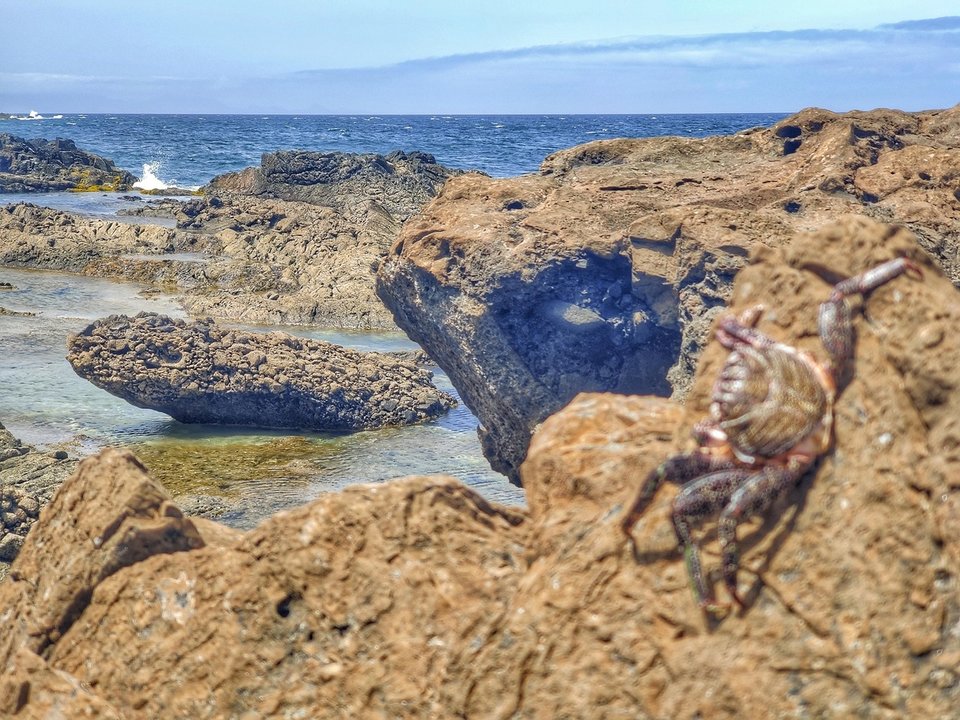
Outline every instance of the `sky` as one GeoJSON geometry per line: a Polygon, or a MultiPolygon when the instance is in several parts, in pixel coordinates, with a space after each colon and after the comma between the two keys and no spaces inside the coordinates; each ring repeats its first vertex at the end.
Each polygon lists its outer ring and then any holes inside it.
{"type": "Polygon", "coordinates": [[[952,106],[960,101],[960,7],[956,0],[811,0],[786,5],[762,0],[554,0],[548,3],[499,0],[170,0],[143,3],[126,0],[4,0],[4,37],[0,45],[0,112],[80,113],[361,113],[365,114],[791,112],[813,105],[839,111],[886,106],[912,110],[952,106]]]}

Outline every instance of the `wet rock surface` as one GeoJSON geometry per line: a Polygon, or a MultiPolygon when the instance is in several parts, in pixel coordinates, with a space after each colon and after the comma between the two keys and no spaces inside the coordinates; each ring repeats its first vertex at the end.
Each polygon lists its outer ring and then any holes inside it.
{"type": "Polygon", "coordinates": [[[68,190],[108,190],[119,191],[129,189],[137,178],[128,172],[116,167],[112,161],[79,149],[73,141],[59,138],[54,140],[38,139],[28,140],[5,133],[0,133],[0,193],[46,192],[68,190]]]}
{"type": "MultiPolygon", "coordinates": [[[[695,606],[668,516],[675,487],[664,487],[635,530],[637,554],[625,542],[618,525],[644,474],[687,443],[690,429],[705,413],[711,385],[726,351],[713,341],[707,345],[685,407],[663,398],[587,393],[541,424],[522,470],[530,511],[491,506],[450,478],[420,477],[349,489],[276,516],[246,534],[217,533],[213,525],[179,517],[131,457],[110,451],[86,462],[45,511],[0,590],[4,632],[0,636],[0,709],[36,713],[57,700],[106,708],[127,718],[282,717],[636,717],[640,718],[849,717],[952,717],[960,699],[960,637],[960,483],[958,371],[960,294],[905,231],[852,218],[779,248],[758,249],[738,277],[730,301],[734,312],[762,301],[769,309],[759,327],[776,338],[819,353],[815,314],[833,281],[905,253],[924,266],[925,280],[899,279],[866,297],[856,318],[855,374],[836,404],[835,445],[768,516],[741,526],[741,586],[748,608],[722,617],[707,617],[695,606]],[[117,560],[122,547],[133,549],[127,563],[117,560]]],[[[711,520],[703,530],[706,568],[712,573],[719,562],[711,520]]]]}
{"type": "Polygon", "coordinates": [[[67,358],[78,375],[137,406],[164,412],[182,422],[341,432],[411,424],[435,418],[456,404],[454,399],[431,385],[431,374],[412,363],[386,354],[359,352],[319,340],[304,339],[280,332],[261,334],[223,328],[208,319],[189,323],[153,313],[141,313],[134,317],[114,316],[97,321],[69,339],[67,358]]]}
{"type": "Polygon", "coordinates": [[[960,169],[960,106],[919,114],[885,110],[839,114],[810,108],[770,128],[705,139],[667,138],[598,141],[556,153],[545,160],[538,174],[502,180],[470,174],[451,179],[434,202],[408,223],[380,269],[379,292],[400,326],[439,362],[482,425],[482,436],[491,465],[515,481],[534,427],[581,391],[602,390],[685,395],[712,322],[730,297],[734,277],[755,247],[779,247],[797,232],[814,230],[849,212],[910,227],[955,284],[960,283],[960,200],[955,196],[960,169]]]}

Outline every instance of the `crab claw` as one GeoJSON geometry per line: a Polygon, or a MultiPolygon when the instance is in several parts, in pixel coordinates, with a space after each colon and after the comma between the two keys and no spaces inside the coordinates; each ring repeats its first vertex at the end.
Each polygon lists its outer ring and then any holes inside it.
{"type": "Polygon", "coordinates": [[[904,256],[900,258],[905,268],[905,272],[914,276],[918,280],[923,280],[924,276],[922,268],[914,261],[904,256]]]}

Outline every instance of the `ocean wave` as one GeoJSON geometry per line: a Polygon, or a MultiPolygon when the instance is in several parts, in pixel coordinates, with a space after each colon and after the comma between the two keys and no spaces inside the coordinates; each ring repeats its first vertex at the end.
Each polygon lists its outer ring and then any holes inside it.
{"type": "Polygon", "coordinates": [[[140,179],[132,185],[135,188],[145,190],[164,190],[169,189],[170,185],[161,180],[156,174],[159,170],[161,166],[161,162],[153,161],[155,162],[143,163],[143,173],[140,179]]]}
{"type": "Polygon", "coordinates": [[[9,117],[10,119],[23,120],[35,120],[58,119],[63,119],[63,114],[57,114],[50,117],[44,116],[32,109],[28,114],[23,116],[11,115],[9,117]]]}
{"type": "Polygon", "coordinates": [[[141,178],[133,184],[133,188],[149,191],[161,191],[173,188],[180,188],[192,190],[196,190],[200,186],[192,186],[186,187],[177,184],[176,179],[171,179],[169,183],[161,179],[158,174],[163,165],[160,161],[151,161],[142,165],[143,170],[141,178]]]}

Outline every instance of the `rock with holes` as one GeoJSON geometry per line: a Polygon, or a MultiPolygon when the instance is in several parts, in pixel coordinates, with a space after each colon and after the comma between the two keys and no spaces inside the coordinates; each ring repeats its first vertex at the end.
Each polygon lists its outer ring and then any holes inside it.
{"type": "Polygon", "coordinates": [[[43,452],[19,440],[0,423],[0,581],[6,576],[9,566],[19,552],[30,529],[35,523],[42,505],[47,502],[66,477],[73,473],[77,460],[70,458],[64,450],[50,450],[43,452]]]}
{"type": "Polygon", "coordinates": [[[141,313],[134,317],[113,316],[97,321],[70,338],[68,360],[78,375],[135,405],[163,412],[182,422],[343,432],[411,424],[435,418],[455,405],[455,400],[432,385],[430,372],[411,362],[387,354],[356,351],[323,341],[306,339],[280,332],[262,334],[224,328],[209,320],[187,322],[152,313],[141,313]]]}
{"type": "Polygon", "coordinates": [[[771,126],[724,137],[601,140],[548,156],[537,174],[501,180],[470,174],[450,179],[438,197],[405,227],[379,272],[379,292],[400,326],[438,361],[482,424],[481,435],[492,466],[515,481],[534,427],[581,391],[602,390],[684,396],[712,322],[730,297],[733,278],[755,248],[780,246],[795,234],[833,222],[839,214],[851,212],[910,227],[955,283],[960,283],[960,205],[956,196],[960,171],[960,108],[919,113],[884,110],[838,114],[811,108],[771,126]]]}

